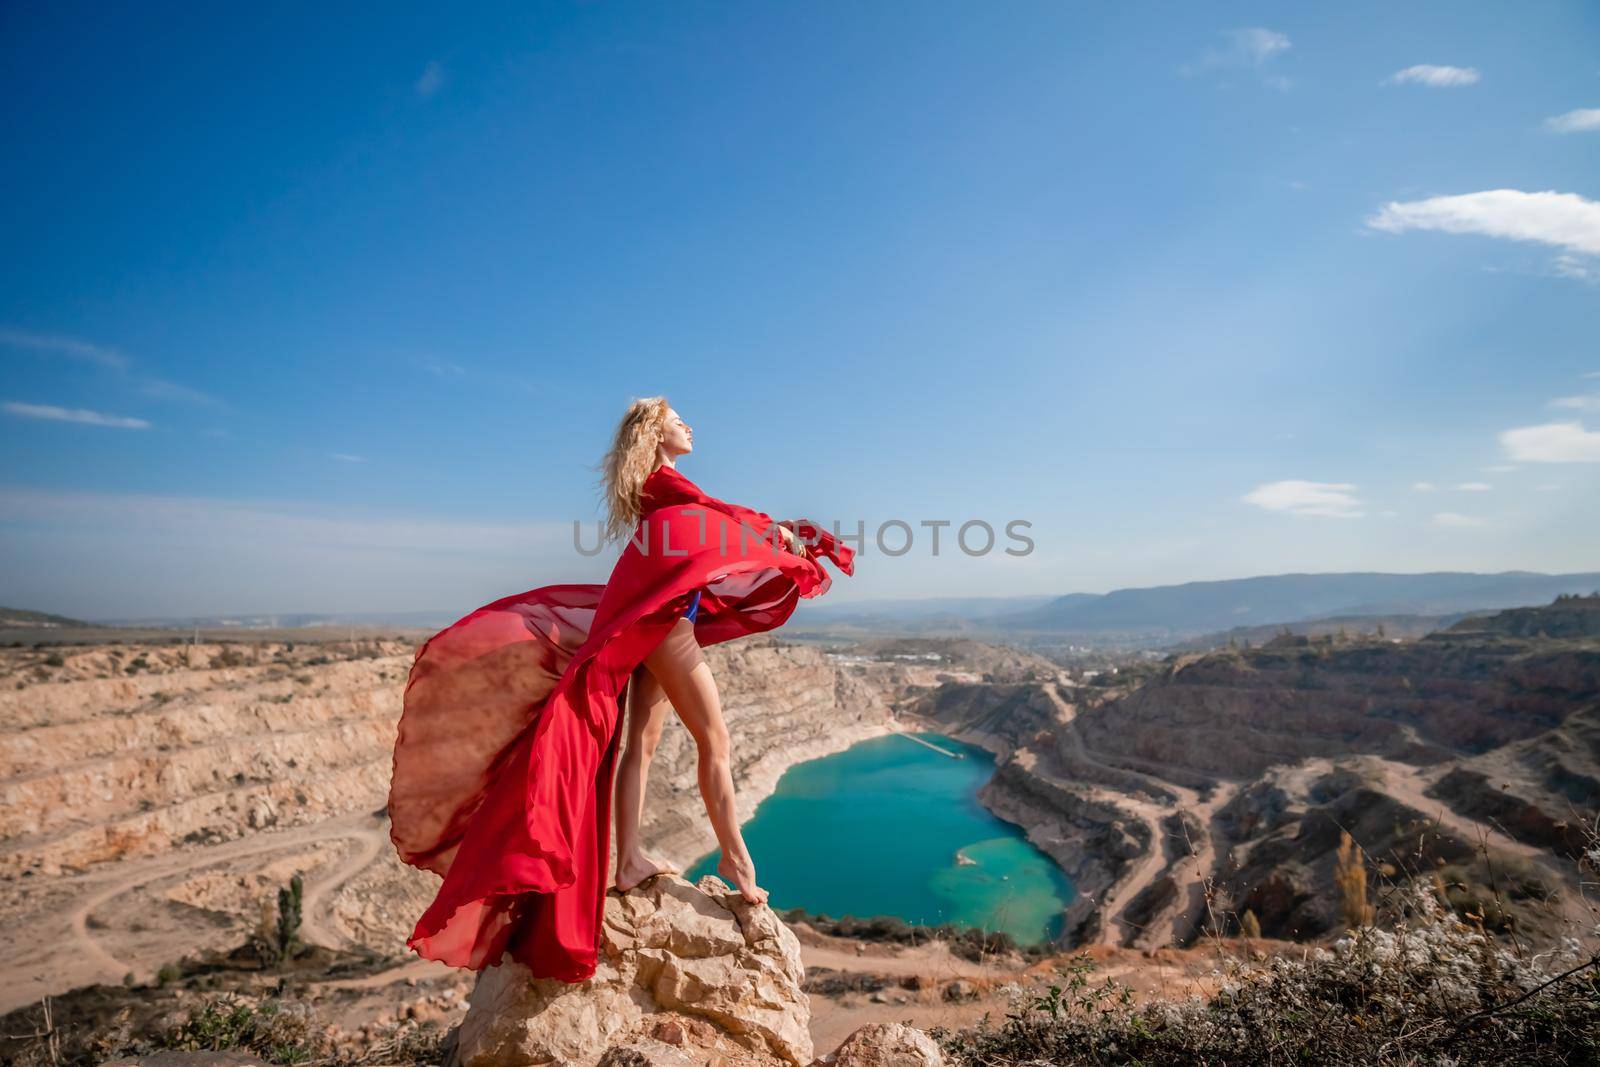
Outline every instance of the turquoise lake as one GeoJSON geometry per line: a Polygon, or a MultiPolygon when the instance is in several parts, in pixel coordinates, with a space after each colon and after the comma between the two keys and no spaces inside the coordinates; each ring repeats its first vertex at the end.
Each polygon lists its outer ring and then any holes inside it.
{"type": "MultiPolygon", "coordinates": [[[[925,926],[943,923],[1006,932],[1024,944],[1052,939],[1061,933],[1063,910],[1075,894],[1071,884],[1050,859],[1028,843],[1019,828],[994,817],[976,801],[975,792],[993,773],[994,758],[982,749],[931,732],[914,735],[966,756],[958,760],[897,734],[862,741],[845,751],[791,767],[742,830],[770,904],[777,909],[797,907],[832,917],[890,915],[925,926]],[[959,864],[958,853],[975,862],[959,864]]],[[[712,852],[687,872],[691,881],[714,871],[721,852],[712,852]]]]}

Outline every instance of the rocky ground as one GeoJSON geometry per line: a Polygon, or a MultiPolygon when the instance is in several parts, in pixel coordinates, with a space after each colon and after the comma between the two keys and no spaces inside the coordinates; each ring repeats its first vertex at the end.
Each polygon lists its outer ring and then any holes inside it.
{"type": "MultiPolygon", "coordinates": [[[[334,1021],[346,1026],[389,1017],[421,987],[435,1010],[460,1012],[469,983],[456,971],[405,958],[404,937],[433,894],[436,880],[395,860],[384,814],[395,722],[417,635],[183,642],[117,639],[115,632],[0,649],[0,952],[0,1010],[22,1009],[78,987],[152,985],[182,971],[181,958],[228,954],[255,937],[268,937],[277,917],[277,894],[298,875],[303,885],[301,939],[341,955],[325,985],[334,1021]]],[[[937,664],[891,660],[868,670],[816,648],[753,637],[709,650],[737,744],[735,773],[742,812],[751,815],[787,767],[896,727],[886,698],[941,678],[937,664]]],[[[644,834],[654,853],[685,868],[715,846],[696,788],[692,740],[674,720],[653,762],[644,834]]]]}
{"type": "Polygon", "coordinates": [[[1480,914],[1491,929],[1538,945],[1594,930],[1597,909],[1578,891],[1575,865],[1584,833],[1600,808],[1600,598],[1587,597],[1465,621],[1417,640],[1286,636],[1259,647],[1172,656],[1154,676],[1131,686],[1082,686],[1044,669],[1010,682],[947,683],[905,701],[900,717],[990,748],[1001,763],[979,797],[998,814],[1027,828],[1031,839],[1059,862],[1081,891],[1069,915],[1069,937],[1081,942],[1147,947],[1194,943],[1204,932],[1238,933],[1247,915],[1268,936],[1314,942],[1344,925],[1336,865],[1341,833],[1348,833],[1373,873],[1374,892],[1419,878],[1439,882],[1463,914],[1480,914]]]}
{"type": "MultiPolygon", "coordinates": [[[[788,767],[888,730],[930,727],[991,749],[1000,763],[979,798],[1058,861],[1080,890],[1068,916],[1069,938],[1141,995],[1203,994],[1241,929],[1300,943],[1326,938],[1343,927],[1336,855],[1342,831],[1362,850],[1380,908],[1385,887],[1426,878],[1489,930],[1530,944],[1593,928],[1596,917],[1571,877],[1582,828],[1600,799],[1600,604],[1593,598],[1464,622],[1416,641],[1286,637],[1262,647],[1176,655],[1132,685],[1084,685],[1043,657],[954,639],[825,647],[756,637],[710,650],[734,736],[740,804],[747,817],[788,767]]],[[[452,1024],[467,1010],[468,976],[404,956],[403,939],[433,893],[435,879],[395,861],[382,810],[402,686],[418,634],[180,642],[105,634],[0,649],[0,992],[0,1010],[21,1010],[85,986],[88,1018],[141,1002],[171,1009],[208,988],[281,984],[282,972],[252,964],[239,947],[270,940],[280,891],[298,876],[303,887],[301,940],[318,948],[299,964],[306,996],[330,1023],[353,1032],[417,1019],[452,1024]]],[[[796,924],[814,1050],[824,1053],[867,1022],[953,1027],[1002,1010],[1016,981],[1049,983],[1068,958],[963,960],[940,943],[906,947],[848,941],[796,924]]],[[[714,846],[695,787],[693,743],[674,721],[653,764],[645,837],[656,853],[685,867],[714,846]]]]}

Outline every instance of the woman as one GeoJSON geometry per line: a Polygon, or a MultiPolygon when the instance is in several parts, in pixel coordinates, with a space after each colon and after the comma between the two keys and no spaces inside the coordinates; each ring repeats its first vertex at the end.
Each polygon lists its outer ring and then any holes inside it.
{"type": "Polygon", "coordinates": [[[775,628],[788,619],[801,597],[819,596],[832,584],[819,559],[825,555],[846,574],[853,573],[853,552],[811,522],[776,523],[768,515],[707,496],[675,467],[692,448],[692,433],[662,397],[634,401],[620,424],[604,466],[608,538],[630,535],[606,585],[545,586],[487,604],[432,637],[418,650],[405,691],[388,806],[393,842],[404,862],[441,874],[444,882],[407,943],[422,956],[473,969],[497,965],[507,952],[538,976],[579,982],[593,975],[608,876],[613,776],[621,731],[620,694],[629,689],[629,753],[616,788],[620,889],[668,868],[641,853],[636,835],[648,761],[670,701],[700,746],[700,788],[724,856],[718,870],[752,903],[766,900],[735,820],[726,739],[716,685],[699,647],[775,628]]]}

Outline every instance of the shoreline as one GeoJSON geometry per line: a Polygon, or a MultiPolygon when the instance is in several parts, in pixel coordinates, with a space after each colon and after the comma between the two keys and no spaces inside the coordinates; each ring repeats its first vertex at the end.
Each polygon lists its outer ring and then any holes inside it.
{"type": "MultiPolygon", "coordinates": [[[[953,730],[932,720],[905,711],[886,719],[835,732],[824,742],[763,753],[748,778],[736,781],[741,830],[754,818],[758,806],[774,793],[781,776],[794,766],[840,753],[866,740],[900,733],[915,741],[914,733],[930,733],[982,749],[996,758],[993,773],[975,788],[974,797],[991,816],[1016,828],[1024,840],[1049,860],[1069,883],[1074,894],[1061,911],[1062,933],[1054,939],[1043,939],[1037,944],[1058,947],[1068,944],[1072,931],[1085,920],[1083,902],[1094,904],[1098,896],[1084,892],[1082,879],[1101,881],[1101,865],[1082,849],[1063,852],[1060,841],[1042,830],[1040,820],[1028,820],[1018,804],[1007,803],[1001,776],[1014,749],[1001,738],[978,731],[953,730]]],[[[719,847],[707,821],[703,819],[695,826],[652,842],[652,851],[686,872],[719,847]],[[690,857],[684,853],[687,848],[700,848],[690,857]]],[[[958,850],[957,864],[975,863],[958,850]]]]}

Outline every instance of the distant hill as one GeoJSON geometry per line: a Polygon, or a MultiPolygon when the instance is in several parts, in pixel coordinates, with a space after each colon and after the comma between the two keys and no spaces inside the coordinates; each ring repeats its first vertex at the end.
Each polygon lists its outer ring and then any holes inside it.
{"type": "MultiPolygon", "coordinates": [[[[803,601],[784,631],[791,634],[812,631],[843,635],[995,634],[995,620],[1064,599],[1046,594],[1011,597],[941,597],[876,600],[841,604],[803,601]]],[[[1096,594],[1073,594],[1095,600],[1096,594]]]]}
{"type": "Polygon", "coordinates": [[[1600,572],[1554,575],[1518,571],[1493,574],[1450,572],[1403,574],[1368,572],[1281,575],[1118,590],[1094,598],[1075,593],[1040,607],[991,620],[996,626],[1015,632],[1074,634],[1171,634],[1174,638],[1246,626],[1292,623],[1338,616],[1440,615],[1546,604],[1561,594],[1588,593],[1600,588],[1600,572]]]}
{"type": "Polygon", "coordinates": [[[0,629],[27,629],[31,630],[55,628],[82,628],[97,625],[82,620],[41,612],[0,606],[0,629]]]}
{"type": "Polygon", "coordinates": [[[1262,645],[1286,631],[1293,635],[1315,637],[1338,634],[1381,636],[1396,640],[1414,640],[1451,626],[1464,618],[1477,618],[1479,613],[1453,613],[1446,615],[1338,615],[1314,620],[1236,627],[1178,641],[1164,646],[1162,650],[1169,652],[1200,651],[1224,647],[1231,643],[1242,646],[1262,645]]]}
{"type": "Polygon", "coordinates": [[[1490,633],[1516,637],[1565,639],[1600,637],[1600,595],[1585,596],[1561,596],[1548,605],[1514,609],[1487,616],[1470,616],[1449,627],[1447,632],[1451,635],[1490,633]]]}

